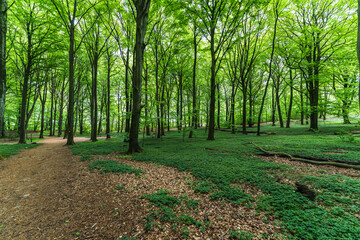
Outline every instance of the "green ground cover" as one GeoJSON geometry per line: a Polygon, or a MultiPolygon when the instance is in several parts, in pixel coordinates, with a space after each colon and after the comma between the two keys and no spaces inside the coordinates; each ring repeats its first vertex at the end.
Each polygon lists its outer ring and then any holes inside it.
{"type": "MultiPolygon", "coordinates": [[[[291,239],[360,239],[360,182],[358,177],[352,178],[340,175],[327,175],[320,172],[316,175],[311,174],[307,175],[296,172],[293,167],[265,161],[255,155],[261,152],[251,142],[255,143],[267,150],[284,152],[297,155],[355,161],[360,161],[359,147],[360,143],[358,136],[354,134],[351,141],[343,138],[350,131],[360,129],[354,125],[329,124],[322,126],[320,131],[315,133],[308,131],[306,127],[296,125],[289,129],[283,129],[267,126],[261,130],[276,132],[276,135],[264,135],[259,137],[252,134],[247,135],[216,132],[216,141],[206,141],[206,135],[204,129],[197,130],[193,139],[184,138],[184,133],[171,132],[161,139],[147,137],[141,140],[144,144],[144,152],[133,157],[137,161],[153,162],[189,171],[199,180],[193,190],[200,193],[210,194],[210,198],[215,200],[222,199],[235,204],[242,204],[255,207],[260,211],[274,215],[279,219],[285,233],[291,239]],[[281,179],[288,179],[306,184],[316,191],[316,200],[312,201],[298,193],[294,187],[281,179]],[[256,201],[235,184],[244,183],[250,184],[261,190],[264,194],[256,201]],[[343,135],[333,135],[341,131],[343,135]],[[334,154],[330,152],[341,152],[341,154],[334,154]]],[[[127,147],[120,138],[109,141],[101,141],[94,143],[81,143],[71,148],[75,154],[84,155],[107,154],[114,151],[125,152],[127,147]]]]}
{"type": "Polygon", "coordinates": [[[10,145],[4,144],[0,144],[0,161],[1,159],[2,158],[7,157],[9,156],[18,154],[21,150],[33,148],[39,145],[37,144],[8,144],[10,145]]]}

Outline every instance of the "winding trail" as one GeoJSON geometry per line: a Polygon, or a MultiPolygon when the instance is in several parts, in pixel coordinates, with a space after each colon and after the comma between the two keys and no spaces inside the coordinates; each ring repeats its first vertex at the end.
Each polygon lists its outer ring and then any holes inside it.
{"type": "MultiPolygon", "coordinates": [[[[83,233],[84,229],[91,229],[95,223],[90,221],[96,218],[101,224],[101,217],[98,212],[105,212],[114,206],[104,206],[103,201],[104,197],[114,198],[109,191],[102,191],[109,196],[100,195],[96,191],[106,188],[102,183],[88,176],[88,172],[85,165],[77,160],[78,156],[73,156],[70,149],[64,146],[66,142],[60,138],[46,138],[38,147],[24,151],[0,162],[0,239],[75,239],[92,239],[90,231],[83,233]]],[[[97,234],[96,239],[111,239],[110,237],[97,234]]],[[[86,141],[86,138],[77,138],[75,142],[86,141]]]]}

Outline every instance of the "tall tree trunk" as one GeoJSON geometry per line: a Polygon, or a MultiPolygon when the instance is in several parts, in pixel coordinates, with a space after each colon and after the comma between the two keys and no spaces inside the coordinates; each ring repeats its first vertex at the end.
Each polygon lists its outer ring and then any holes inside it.
{"type": "Polygon", "coordinates": [[[179,112],[178,116],[179,120],[178,128],[179,132],[182,128],[183,124],[183,78],[182,71],[179,76],[179,112]]]}
{"type": "MultiPolygon", "coordinates": [[[[67,141],[66,145],[73,145],[75,144],[74,139],[74,131],[73,133],[74,127],[74,71],[75,49],[74,50],[75,43],[75,19],[72,19],[70,25],[69,33],[70,37],[69,58],[69,99],[68,106],[67,121],[68,119],[67,126],[67,141]]],[[[76,10],[73,11],[76,12],[76,10]]]]}
{"type": "Polygon", "coordinates": [[[231,104],[230,102],[231,107],[230,112],[231,126],[232,134],[235,134],[235,95],[236,97],[235,88],[235,81],[232,81],[231,99],[231,104]]]}
{"type": "Polygon", "coordinates": [[[280,97],[280,76],[278,76],[276,80],[274,81],[276,81],[275,88],[275,96],[276,104],[278,112],[279,117],[280,127],[283,128],[284,126],[284,122],[282,116],[281,108],[280,97]]]}
{"type": "Polygon", "coordinates": [[[146,136],[150,136],[150,127],[149,122],[150,122],[148,118],[149,113],[148,98],[148,67],[146,62],[145,76],[144,81],[145,79],[145,122],[146,128],[145,126],[146,136]]]}
{"type": "Polygon", "coordinates": [[[135,64],[133,76],[133,102],[131,123],[128,153],[141,152],[142,150],[139,144],[138,139],[140,121],[141,107],[141,93],[142,77],[142,73],[144,53],[145,47],[144,40],[146,33],[148,22],[148,17],[150,6],[151,0],[137,0],[134,1],[137,14],[136,19],[136,36],[135,53],[136,57],[135,60],[135,64]]]}
{"type": "Polygon", "coordinates": [[[107,90],[106,113],[106,120],[107,118],[106,125],[106,139],[110,139],[111,138],[110,134],[111,130],[110,121],[110,111],[111,97],[110,93],[111,81],[111,56],[108,49],[107,54],[107,90]]]}
{"type": "Polygon", "coordinates": [[[78,78],[77,88],[77,92],[76,107],[75,118],[74,135],[76,138],[78,126],[79,112],[80,99],[81,85],[81,77],[78,78]]]}
{"type": "Polygon", "coordinates": [[[42,139],[44,138],[45,118],[45,108],[47,97],[47,82],[46,81],[44,87],[43,91],[43,94],[41,98],[40,96],[41,106],[41,126],[39,138],[42,139]]]}
{"type": "Polygon", "coordinates": [[[247,135],[247,130],[246,126],[247,120],[247,89],[246,84],[243,84],[242,87],[242,92],[243,96],[242,103],[243,104],[242,109],[242,133],[245,135],[247,135]]]}
{"type": "MultiPolygon", "coordinates": [[[[275,7],[274,11],[275,15],[274,32],[272,42],[272,49],[270,58],[269,69],[269,73],[268,78],[265,85],[265,89],[262,100],[259,112],[258,118],[257,131],[257,135],[260,136],[261,121],[261,117],[263,110],[267,93],[269,83],[272,76],[272,70],[273,58],[275,49],[276,37],[277,31],[277,27],[279,16],[278,8],[279,4],[279,0],[277,0],[274,7],[275,7]]],[[[274,120],[273,123],[274,125],[274,120]]]]}
{"type": "Polygon", "coordinates": [[[126,62],[125,83],[125,98],[126,115],[125,128],[125,132],[128,133],[129,133],[130,127],[130,103],[129,84],[129,74],[130,66],[129,62],[130,58],[130,49],[128,49],[126,58],[126,62]]]}
{"type": "Polygon", "coordinates": [[[84,102],[82,102],[81,105],[80,115],[79,120],[80,121],[79,124],[79,132],[81,136],[84,132],[83,130],[84,120],[84,102]]]}
{"type": "Polygon", "coordinates": [[[193,69],[192,88],[192,111],[193,109],[192,116],[192,128],[189,134],[189,138],[192,138],[193,134],[193,129],[197,129],[198,121],[197,111],[197,107],[196,82],[196,78],[197,58],[197,49],[198,45],[197,34],[197,27],[195,23],[194,25],[194,36],[193,40],[194,48],[194,58],[193,69]]]}
{"type": "Polygon", "coordinates": [[[54,105],[54,110],[53,123],[52,136],[56,135],[55,134],[56,129],[57,113],[57,99],[55,96],[54,105]]]}
{"type": "Polygon", "coordinates": [[[58,136],[59,138],[62,134],[63,120],[64,99],[65,84],[65,80],[64,78],[62,85],[60,100],[59,113],[58,130],[58,136]]]}
{"type": "Polygon", "coordinates": [[[6,52],[7,54],[6,45],[7,23],[7,0],[0,0],[0,137],[4,137],[5,135],[5,108],[6,88],[6,52]]]}
{"type": "Polygon", "coordinates": [[[215,131],[215,112],[216,92],[216,64],[215,43],[215,27],[212,27],[210,35],[211,35],[210,45],[211,55],[211,76],[210,97],[209,115],[208,122],[209,120],[208,128],[209,128],[207,140],[215,140],[215,135],[214,137],[215,131]]]}
{"type": "Polygon", "coordinates": [[[98,61],[98,57],[97,52],[95,52],[93,57],[92,68],[92,83],[91,94],[92,92],[91,101],[91,140],[92,142],[96,142],[97,140],[97,123],[98,110],[97,97],[97,81],[98,61]]]}
{"type": "Polygon", "coordinates": [[[275,89],[274,91],[275,87],[273,85],[272,87],[272,126],[275,126],[276,124],[276,108],[275,93],[275,89]]]}
{"type": "MultiPolygon", "coordinates": [[[[357,53],[359,65],[360,68],[360,0],[358,0],[358,12],[357,10],[358,18],[358,24],[357,41],[357,53]]],[[[359,95],[358,93],[359,97],[359,110],[360,108],[360,78],[359,81],[359,95]]]]}
{"type": "Polygon", "coordinates": [[[220,109],[221,111],[220,107],[221,109],[220,100],[220,88],[218,83],[217,85],[217,98],[218,102],[217,100],[218,105],[217,118],[217,127],[219,130],[221,126],[220,119],[221,115],[220,117],[221,112],[220,109]]]}
{"type": "Polygon", "coordinates": [[[305,119],[304,110],[304,100],[303,85],[303,78],[301,73],[300,90],[300,100],[301,116],[301,125],[304,125],[304,117],[305,119]]]}
{"type": "Polygon", "coordinates": [[[22,93],[21,111],[20,116],[20,138],[19,143],[22,144],[26,144],[26,123],[27,103],[28,85],[29,81],[31,72],[32,60],[32,36],[30,27],[30,23],[28,21],[27,26],[27,63],[24,75],[24,79],[22,93]]]}
{"type": "Polygon", "coordinates": [[[292,109],[293,99],[293,92],[294,88],[293,83],[294,78],[293,80],[292,70],[290,68],[290,95],[289,106],[288,113],[287,117],[286,128],[290,128],[291,118],[292,109]]]}
{"type": "Polygon", "coordinates": [[[161,136],[165,136],[164,125],[164,100],[165,100],[164,98],[165,86],[162,87],[161,102],[160,106],[161,110],[160,108],[161,114],[161,136]]]}
{"type": "Polygon", "coordinates": [[[250,79],[249,84],[249,113],[248,124],[249,128],[253,127],[253,95],[252,82],[250,79]]]}

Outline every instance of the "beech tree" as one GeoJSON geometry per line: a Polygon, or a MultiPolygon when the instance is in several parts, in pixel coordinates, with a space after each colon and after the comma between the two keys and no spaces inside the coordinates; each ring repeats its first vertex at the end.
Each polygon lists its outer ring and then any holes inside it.
{"type": "Polygon", "coordinates": [[[140,119],[141,107],[142,109],[141,102],[142,73],[143,67],[143,59],[145,47],[144,42],[145,37],[148,23],[148,19],[150,7],[151,0],[132,0],[136,10],[136,17],[135,15],[136,23],[136,33],[135,56],[135,61],[133,77],[132,81],[133,89],[133,102],[131,124],[129,140],[129,147],[128,152],[131,153],[137,152],[141,152],[142,150],[139,144],[138,139],[140,119]]]}
{"type": "Polygon", "coordinates": [[[8,9],[7,0],[0,0],[0,137],[4,137],[5,135],[5,115],[4,117],[5,110],[5,106],[6,86],[6,60],[7,50],[6,46],[7,26],[7,13],[8,9]]]}

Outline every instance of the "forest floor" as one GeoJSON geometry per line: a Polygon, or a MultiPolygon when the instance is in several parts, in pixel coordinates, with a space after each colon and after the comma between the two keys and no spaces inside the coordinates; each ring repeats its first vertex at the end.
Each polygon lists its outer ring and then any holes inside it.
{"type": "MultiPolygon", "coordinates": [[[[65,140],[58,138],[47,138],[37,147],[23,151],[0,162],[0,239],[127,239],[126,235],[134,236],[138,239],[166,239],[165,235],[169,235],[169,239],[175,239],[179,238],[177,232],[186,236],[191,229],[193,239],[209,239],[211,235],[220,239],[229,235],[228,230],[234,228],[239,228],[259,234],[265,233],[273,234],[282,232],[280,227],[275,225],[274,221],[271,217],[266,224],[263,221],[264,216],[257,214],[254,209],[215,202],[201,196],[196,195],[188,183],[195,180],[189,173],[181,172],[172,168],[149,163],[144,163],[123,159],[118,159],[126,164],[135,168],[141,168],[144,173],[139,176],[135,174],[104,174],[90,171],[85,162],[79,162],[80,156],[73,156],[71,150],[64,146],[65,140]],[[146,200],[141,198],[144,194],[149,194],[162,189],[166,189],[183,196],[186,203],[180,211],[185,213],[184,209],[193,216],[182,214],[183,221],[211,221],[215,222],[207,230],[194,232],[195,228],[172,229],[172,224],[156,231],[144,231],[145,221],[138,221],[152,211],[146,200]],[[196,211],[185,208],[190,199],[198,206],[196,211]],[[170,237],[173,230],[175,235],[170,237]],[[222,218],[221,222],[216,220],[222,218]]],[[[84,142],[87,138],[78,138],[75,142],[84,142]]],[[[106,158],[115,159],[117,155],[110,155],[106,158]]]]}
{"type": "Polygon", "coordinates": [[[76,138],[77,145],[70,148],[64,146],[65,140],[58,138],[47,138],[37,144],[29,144],[17,155],[9,156],[25,145],[0,145],[0,149],[8,157],[0,161],[0,239],[200,239],[358,239],[360,232],[360,177],[359,170],[307,164],[276,156],[266,158],[250,143],[253,142],[271,151],[279,151],[307,156],[360,162],[358,135],[350,142],[341,135],[333,135],[342,129],[347,132],[356,130],[357,126],[328,125],[319,133],[308,132],[305,127],[295,127],[290,130],[268,127],[267,131],[276,129],[277,135],[260,137],[217,132],[216,141],[205,141],[204,130],[196,130],[194,139],[187,139],[184,132],[171,132],[163,139],[147,137],[143,141],[145,152],[131,156],[125,154],[127,145],[119,134],[110,140],[101,140],[92,144],[87,138],[76,138]],[[317,194],[313,202],[296,191],[296,181],[305,184],[317,194]]]}

